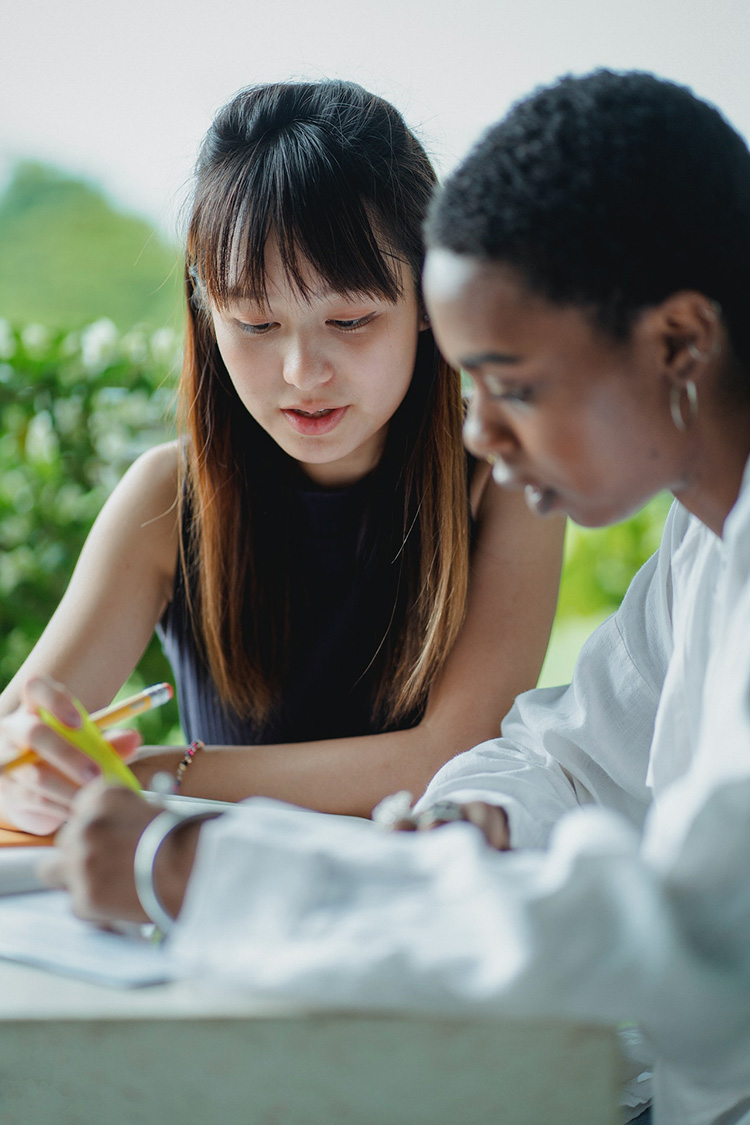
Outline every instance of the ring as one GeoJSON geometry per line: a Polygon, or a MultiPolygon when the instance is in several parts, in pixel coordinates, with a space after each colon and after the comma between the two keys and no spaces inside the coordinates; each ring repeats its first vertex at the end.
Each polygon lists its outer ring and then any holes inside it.
{"type": "Polygon", "coordinates": [[[434,805],[420,814],[417,818],[417,825],[421,828],[426,828],[433,825],[466,820],[461,805],[454,801],[444,800],[438,802],[434,805]]]}

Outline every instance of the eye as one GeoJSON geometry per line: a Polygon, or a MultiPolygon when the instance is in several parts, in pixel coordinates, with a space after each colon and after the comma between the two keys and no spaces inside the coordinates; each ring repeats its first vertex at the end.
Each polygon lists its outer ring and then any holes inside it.
{"type": "Polygon", "coordinates": [[[501,401],[517,404],[528,404],[534,400],[534,388],[527,386],[519,386],[521,387],[507,389],[501,394],[493,397],[501,401]]]}
{"type": "Polygon", "coordinates": [[[351,319],[332,319],[327,322],[340,331],[351,332],[363,327],[372,322],[375,314],[368,314],[362,317],[351,319]]]}
{"type": "Polygon", "coordinates": [[[249,323],[235,319],[235,325],[245,334],[253,336],[258,335],[262,335],[268,332],[273,326],[273,322],[249,323]]]}
{"type": "Polygon", "coordinates": [[[489,397],[494,401],[516,404],[528,404],[533,400],[535,392],[533,387],[528,384],[517,384],[509,383],[498,376],[490,374],[485,376],[483,382],[489,397]]]}

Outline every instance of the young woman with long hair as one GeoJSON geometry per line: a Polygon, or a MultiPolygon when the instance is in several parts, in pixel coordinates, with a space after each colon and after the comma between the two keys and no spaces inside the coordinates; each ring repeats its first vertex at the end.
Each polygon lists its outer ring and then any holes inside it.
{"type": "MultiPolygon", "coordinates": [[[[31,831],[48,832],[66,818],[72,793],[90,772],[90,764],[37,720],[38,676],[52,677],[92,709],[110,702],[136,664],[156,628],[174,670],[184,734],[208,745],[183,773],[183,792],[232,800],[260,792],[321,810],[366,815],[381,797],[401,785],[419,793],[446,758],[495,733],[517,693],[535,684],[547,644],[559,577],[562,525],[539,527],[521,500],[487,488],[488,466],[468,460],[461,444],[463,405],[459,375],[439,357],[421,300],[422,223],[436,178],[425,152],[393,107],[350,82],[326,81],[262,86],[241,91],[217,116],[200,150],[186,248],[187,337],[180,393],[181,439],[148,452],[127,473],[95,524],[67,593],[40,642],[0,699],[0,761],[32,746],[46,761],[10,769],[0,779],[0,803],[6,818],[31,831]]],[[[186,748],[143,752],[131,765],[146,784],[157,769],[175,773],[186,748]]],[[[62,689],[46,701],[61,719],[72,718],[62,689]]],[[[134,749],[135,736],[122,734],[114,742],[126,754],[134,749]]]]}

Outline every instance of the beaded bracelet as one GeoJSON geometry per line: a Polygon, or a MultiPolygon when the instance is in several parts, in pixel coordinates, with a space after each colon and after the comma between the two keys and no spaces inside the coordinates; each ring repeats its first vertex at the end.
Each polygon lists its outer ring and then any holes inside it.
{"type": "Polygon", "coordinates": [[[188,767],[192,762],[194,757],[197,753],[205,748],[204,742],[198,739],[191,742],[183,758],[177,767],[175,781],[175,789],[179,789],[185,772],[188,767]]]}

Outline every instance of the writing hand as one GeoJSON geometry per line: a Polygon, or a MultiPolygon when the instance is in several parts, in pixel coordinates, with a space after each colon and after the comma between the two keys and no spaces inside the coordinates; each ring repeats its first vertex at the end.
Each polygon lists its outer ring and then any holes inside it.
{"type": "MultiPolygon", "coordinates": [[[[144,922],[148,920],[140,904],[135,888],[133,863],[136,846],[144,829],[162,810],[131,791],[120,787],[109,787],[100,778],[76,794],[72,801],[71,815],[58,834],[59,859],[47,865],[43,873],[50,885],[67,888],[71,894],[75,913],[80,917],[97,922],[126,921],[144,922]]],[[[179,913],[194,859],[200,825],[192,823],[172,833],[159,850],[154,869],[154,883],[159,899],[173,918],[179,913]]]]}
{"type": "MultiPolygon", "coordinates": [[[[99,775],[100,771],[97,765],[44,723],[38,715],[38,708],[45,708],[71,729],[77,729],[81,722],[70,692],[62,685],[48,677],[32,677],[23,688],[21,706],[0,721],[0,814],[19,829],[41,835],[55,832],[68,817],[73,797],[78,789],[99,775]],[[36,756],[15,765],[16,759],[31,749],[36,756]]],[[[140,743],[140,735],[134,729],[108,733],[108,739],[123,759],[133,753],[140,743]]]]}

